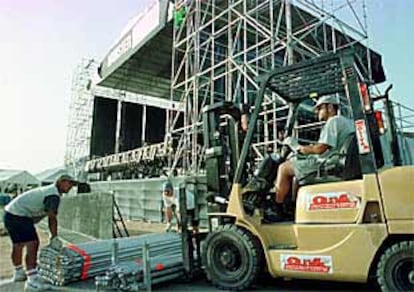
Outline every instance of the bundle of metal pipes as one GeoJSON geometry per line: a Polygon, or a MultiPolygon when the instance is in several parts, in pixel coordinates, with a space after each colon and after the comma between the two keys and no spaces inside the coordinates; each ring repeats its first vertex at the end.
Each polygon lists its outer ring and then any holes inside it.
{"type": "Polygon", "coordinates": [[[55,285],[62,286],[68,283],[87,279],[99,275],[103,275],[113,263],[119,263],[131,261],[142,261],[143,247],[146,243],[149,247],[149,257],[180,255],[181,257],[182,249],[181,238],[179,234],[172,233],[150,234],[133,237],[105,240],[101,240],[74,245],[66,245],[62,250],[58,251],[54,250],[49,247],[45,247],[40,251],[39,260],[39,274],[46,280],[55,285]]]}
{"type": "Polygon", "coordinates": [[[149,262],[149,274],[145,276],[145,265],[143,261],[132,261],[124,262],[111,266],[107,271],[105,276],[98,276],[95,278],[95,282],[97,290],[106,289],[128,291],[137,291],[142,290],[150,285],[160,283],[179,278],[185,275],[184,270],[182,254],[178,252],[174,252],[176,253],[168,255],[164,253],[154,257],[150,257],[149,262]]]}

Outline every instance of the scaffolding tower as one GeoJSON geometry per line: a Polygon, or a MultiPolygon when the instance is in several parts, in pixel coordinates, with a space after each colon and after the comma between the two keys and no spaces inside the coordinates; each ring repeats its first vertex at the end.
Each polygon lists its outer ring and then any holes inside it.
{"type": "Polygon", "coordinates": [[[93,59],[83,59],[75,69],[72,81],[71,97],[67,133],[66,146],[66,150],[64,162],[66,167],[74,168],[75,175],[79,175],[82,170],[84,165],[89,157],[92,124],[93,104],[94,96],[92,92],[92,80],[98,69],[99,63],[93,59]]]}
{"type": "MultiPolygon", "coordinates": [[[[259,86],[257,76],[275,67],[287,65],[318,56],[325,52],[335,52],[352,47],[357,44],[365,44],[365,51],[358,52],[358,57],[363,65],[359,73],[364,81],[371,75],[371,62],[368,38],[366,6],[365,0],[192,0],[176,1],[175,6],[172,71],[171,99],[182,102],[185,107],[184,113],[171,111],[168,116],[168,129],[167,139],[176,147],[170,160],[170,170],[175,169],[179,164],[185,174],[198,174],[202,171],[203,151],[200,135],[202,131],[202,107],[219,101],[230,101],[252,106],[259,86]],[[184,123],[178,123],[182,119],[184,123]]],[[[259,130],[260,134],[252,146],[258,157],[262,157],[270,146],[276,148],[276,141],[279,127],[286,117],[286,106],[276,94],[268,94],[262,106],[262,115],[263,126],[259,130]]]]}

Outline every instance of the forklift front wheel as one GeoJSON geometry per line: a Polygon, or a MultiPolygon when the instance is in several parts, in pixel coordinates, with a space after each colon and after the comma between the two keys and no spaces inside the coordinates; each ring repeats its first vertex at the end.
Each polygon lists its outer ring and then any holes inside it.
{"type": "Polygon", "coordinates": [[[251,286],[256,280],[261,273],[263,264],[263,253],[260,245],[257,239],[249,232],[232,224],[228,224],[217,227],[219,228],[208,235],[204,243],[202,258],[206,273],[208,278],[213,284],[219,288],[227,290],[243,290],[251,286]]]}
{"type": "Polygon", "coordinates": [[[377,267],[377,281],[382,291],[414,291],[414,241],[402,241],[387,248],[381,257],[377,267]]]}

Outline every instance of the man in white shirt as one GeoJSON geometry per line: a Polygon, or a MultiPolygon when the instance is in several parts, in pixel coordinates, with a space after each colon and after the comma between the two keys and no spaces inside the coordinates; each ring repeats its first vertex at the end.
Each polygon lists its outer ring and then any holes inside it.
{"type": "Polygon", "coordinates": [[[12,252],[11,257],[15,270],[13,281],[24,281],[29,278],[25,286],[25,291],[35,291],[47,289],[48,287],[37,275],[36,265],[37,263],[37,255],[39,244],[39,239],[34,225],[47,216],[50,233],[51,233],[50,246],[55,249],[62,249],[62,243],[57,236],[57,215],[61,197],[63,193],[67,193],[77,183],[70,175],[62,175],[57,180],[55,184],[37,188],[28,191],[21,194],[11,201],[5,208],[4,223],[12,242],[12,252]],[[23,268],[22,263],[23,248],[26,248],[26,258],[25,256],[26,272],[23,268]]]}
{"type": "MultiPolygon", "coordinates": [[[[173,214],[177,221],[178,229],[180,229],[181,224],[178,212],[179,206],[178,196],[175,196],[173,185],[169,180],[163,184],[163,199],[165,216],[167,224],[166,229],[167,232],[171,230],[172,226],[172,222],[173,214]]],[[[194,194],[190,191],[186,189],[186,198],[187,214],[189,221],[191,220],[192,227],[194,233],[198,233],[199,220],[195,217],[195,213],[194,208],[195,210],[194,194]]]]}

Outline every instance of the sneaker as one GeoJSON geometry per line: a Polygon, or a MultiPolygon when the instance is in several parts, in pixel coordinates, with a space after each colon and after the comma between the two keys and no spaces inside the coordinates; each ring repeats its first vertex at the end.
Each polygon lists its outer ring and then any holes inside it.
{"type": "Polygon", "coordinates": [[[27,278],[25,270],[22,267],[21,269],[15,270],[13,278],[13,282],[16,282],[25,281],[27,278]]]}
{"type": "Polygon", "coordinates": [[[43,280],[41,277],[38,276],[34,278],[36,279],[31,280],[29,279],[25,284],[24,290],[25,292],[38,291],[46,291],[51,289],[52,287],[52,285],[43,280]]]}

